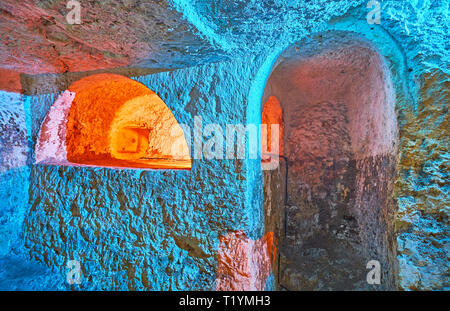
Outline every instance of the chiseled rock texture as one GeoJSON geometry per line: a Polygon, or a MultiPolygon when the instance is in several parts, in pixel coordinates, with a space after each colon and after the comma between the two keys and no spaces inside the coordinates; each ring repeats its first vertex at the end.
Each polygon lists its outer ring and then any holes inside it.
{"type": "MultiPolygon", "coordinates": [[[[65,265],[68,260],[79,260],[83,269],[81,289],[179,290],[188,289],[216,289],[217,252],[219,248],[219,237],[234,231],[243,231],[250,239],[259,239],[259,234],[263,229],[263,222],[253,216],[258,214],[258,206],[246,204],[245,197],[247,186],[245,176],[245,162],[241,160],[194,160],[191,171],[140,171],[99,168],[82,169],[74,167],[32,165],[31,172],[30,200],[31,206],[26,218],[25,242],[32,256],[50,266],[58,267],[65,279],[65,265]]],[[[137,79],[161,96],[179,122],[193,127],[193,116],[202,116],[204,124],[215,123],[223,125],[243,122],[243,104],[248,89],[242,87],[239,81],[251,75],[252,71],[238,62],[225,62],[147,76],[137,79]],[[230,90],[234,96],[234,101],[227,101],[230,90]],[[220,75],[226,72],[230,79],[221,79],[220,75]]],[[[40,123],[45,116],[45,112],[55,99],[56,95],[43,95],[29,98],[34,111],[32,141],[36,138],[40,123]]]]}
{"type": "Polygon", "coordinates": [[[180,13],[173,9],[166,1],[108,0],[88,0],[78,1],[81,5],[81,24],[68,25],[66,17],[72,9],[66,7],[68,1],[64,0],[39,1],[31,0],[18,1],[12,0],[1,0],[0,5],[0,30],[3,35],[0,43],[1,67],[22,73],[58,73],[80,71],[89,71],[99,69],[129,66],[146,67],[175,68],[186,67],[198,63],[220,59],[220,54],[206,41],[193,32],[192,25],[183,20],[180,13]]]}
{"type": "MultiPolygon", "coordinates": [[[[200,115],[205,123],[241,123],[258,120],[261,112],[261,96],[274,63],[283,50],[315,34],[330,30],[355,32],[372,42],[386,60],[391,73],[396,96],[395,103],[399,128],[398,165],[394,194],[398,211],[396,222],[399,288],[405,290],[448,289],[449,177],[448,104],[449,100],[448,1],[409,1],[381,0],[381,25],[368,25],[366,0],[273,1],[269,0],[227,1],[180,0],[116,1],[82,1],[82,24],[70,26],[65,23],[65,1],[0,0],[0,127],[0,201],[2,229],[0,255],[0,289],[72,289],[65,281],[66,263],[70,258],[82,261],[82,284],[72,288],[95,289],[215,289],[218,261],[219,237],[241,229],[249,239],[258,240],[273,223],[264,215],[263,201],[283,202],[285,164],[282,159],[278,174],[269,178],[281,180],[270,191],[271,197],[263,196],[262,177],[258,163],[250,161],[194,161],[192,171],[133,171],[32,165],[36,159],[34,152],[40,125],[60,93],[76,80],[90,74],[91,70],[122,70],[145,84],[163,99],[179,122],[191,125],[193,116],[200,115]],[[150,74],[149,67],[153,73],[165,68],[184,68],[176,71],[150,74]],[[65,73],[60,75],[36,76],[46,73],[65,73]]],[[[275,267],[264,288],[273,289],[278,272],[275,267]]],[[[278,226],[273,229],[275,236],[282,228],[278,226]]]]}
{"type": "Polygon", "coordinates": [[[23,220],[27,205],[27,195],[29,183],[29,170],[27,166],[28,147],[27,144],[27,129],[25,123],[25,115],[22,103],[22,96],[16,93],[0,92],[0,221],[2,224],[0,230],[2,238],[0,242],[0,257],[8,254],[13,247],[17,246],[23,220]]]}
{"type": "Polygon", "coordinates": [[[405,2],[390,1],[382,4],[386,15],[384,26],[396,40],[403,51],[406,63],[404,79],[410,85],[411,97],[398,106],[400,134],[399,154],[400,158],[395,197],[398,202],[397,232],[398,236],[398,255],[400,270],[400,288],[407,290],[448,290],[450,286],[449,279],[449,208],[450,204],[449,183],[449,116],[448,109],[450,100],[449,89],[449,68],[450,56],[448,52],[448,32],[442,30],[449,25],[448,1],[428,1],[405,2]]]}
{"type": "Polygon", "coordinates": [[[22,101],[22,97],[20,94],[9,92],[1,92],[0,95],[0,163],[0,173],[11,169],[26,166],[27,162],[28,149],[27,148],[27,132],[24,108],[22,101]]]}
{"type": "MultiPolygon", "coordinates": [[[[263,102],[270,96],[274,96],[280,101],[283,111],[285,158],[289,170],[282,172],[288,182],[287,197],[282,204],[266,206],[276,216],[284,212],[284,217],[277,217],[279,222],[284,222],[284,232],[279,232],[277,238],[281,241],[278,286],[293,290],[320,290],[397,289],[396,241],[394,235],[395,205],[392,197],[397,161],[397,130],[393,83],[385,62],[371,43],[352,34],[340,32],[328,32],[313,37],[285,50],[277,62],[264,91],[263,102]],[[372,260],[378,260],[382,267],[381,285],[369,286],[366,280],[366,264],[372,260]]],[[[276,191],[269,182],[279,179],[279,171],[265,171],[265,197],[276,191]]],[[[271,217],[266,210],[266,219],[271,217]]]]}
{"type": "Polygon", "coordinates": [[[273,232],[268,232],[260,239],[256,241],[248,238],[243,232],[239,231],[229,233],[219,238],[220,241],[218,253],[218,264],[216,278],[216,290],[227,291],[243,291],[247,290],[258,291],[264,290],[268,278],[271,272],[272,264],[276,256],[276,247],[274,240],[273,232]]]}
{"type": "Polygon", "coordinates": [[[450,144],[448,130],[450,126],[448,109],[450,100],[449,90],[450,84],[449,75],[444,73],[441,69],[430,69],[417,74],[416,78],[420,86],[417,108],[405,107],[402,111],[401,143],[400,173],[397,179],[398,216],[397,223],[399,262],[402,287],[406,289],[417,290],[449,289],[449,208],[450,204],[449,195],[449,181],[450,161],[449,148],[450,144]]]}
{"type": "Polygon", "coordinates": [[[67,122],[70,108],[75,97],[75,92],[64,91],[57,99],[50,109],[45,119],[42,123],[36,145],[36,163],[44,162],[63,165],[67,159],[67,146],[66,142],[67,132],[67,122]]]}
{"type": "Polygon", "coordinates": [[[44,265],[30,258],[28,250],[24,248],[23,233],[25,215],[29,209],[28,193],[30,184],[30,168],[27,164],[29,152],[28,150],[26,118],[21,94],[0,91],[0,224],[0,288],[4,290],[31,290],[54,289],[64,282],[52,272],[52,268],[44,265]]]}

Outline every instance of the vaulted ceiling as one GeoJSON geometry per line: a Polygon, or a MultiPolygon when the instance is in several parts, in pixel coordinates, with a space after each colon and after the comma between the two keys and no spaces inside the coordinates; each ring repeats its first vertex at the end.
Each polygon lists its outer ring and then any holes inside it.
{"type": "Polygon", "coordinates": [[[269,41],[274,42],[278,37],[292,33],[292,28],[298,32],[307,31],[310,25],[328,21],[331,17],[343,14],[351,7],[360,4],[365,1],[356,1],[300,0],[296,1],[266,0],[105,0],[79,0],[81,8],[81,24],[70,25],[65,18],[73,8],[67,5],[69,0],[0,0],[0,69],[4,76],[19,73],[31,74],[77,72],[121,67],[146,68],[180,68],[219,60],[262,49],[269,41]]]}

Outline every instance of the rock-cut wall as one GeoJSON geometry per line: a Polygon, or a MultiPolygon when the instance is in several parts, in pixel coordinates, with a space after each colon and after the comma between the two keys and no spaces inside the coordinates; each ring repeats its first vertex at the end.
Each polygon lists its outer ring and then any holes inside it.
{"type": "MultiPolygon", "coordinates": [[[[81,289],[134,289],[154,290],[215,289],[219,237],[235,231],[241,231],[253,239],[259,239],[263,230],[263,224],[254,210],[259,207],[246,204],[245,160],[223,160],[193,159],[192,170],[159,170],[147,171],[36,165],[31,166],[30,205],[25,222],[25,240],[32,256],[50,266],[56,267],[61,273],[61,277],[65,277],[66,263],[71,260],[79,260],[82,271],[81,289]]],[[[162,98],[179,122],[194,128],[194,116],[201,116],[204,124],[214,123],[222,125],[244,123],[245,104],[248,88],[245,82],[250,80],[252,68],[240,62],[226,62],[145,76],[137,78],[162,98]]],[[[32,140],[35,144],[40,124],[57,94],[28,97],[33,117],[33,127],[32,140]]]]}

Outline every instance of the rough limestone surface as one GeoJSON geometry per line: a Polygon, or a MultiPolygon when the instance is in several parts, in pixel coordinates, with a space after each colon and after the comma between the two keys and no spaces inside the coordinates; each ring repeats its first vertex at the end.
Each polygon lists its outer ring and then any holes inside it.
{"type": "Polygon", "coordinates": [[[276,246],[274,245],[273,232],[268,232],[260,239],[256,241],[248,238],[242,231],[238,231],[229,233],[219,239],[218,261],[216,286],[216,290],[227,291],[243,291],[247,290],[260,291],[264,290],[267,279],[271,272],[271,266],[276,254],[276,246]]]}
{"type": "MultiPolygon", "coordinates": [[[[144,289],[151,290],[216,289],[217,254],[219,247],[219,237],[233,231],[243,231],[250,239],[260,239],[263,228],[262,218],[254,218],[258,213],[256,206],[248,205],[245,200],[246,184],[244,160],[210,160],[194,160],[191,171],[137,171],[94,168],[80,170],[79,168],[36,165],[31,166],[30,201],[32,205],[27,214],[25,240],[32,256],[47,265],[57,267],[61,272],[60,278],[65,278],[65,263],[70,260],[79,260],[82,266],[82,289],[144,289]]],[[[251,68],[243,68],[241,62],[227,62],[143,77],[138,79],[162,98],[179,122],[193,127],[193,116],[201,116],[204,124],[215,123],[223,125],[243,122],[246,91],[239,82],[244,76],[251,77],[251,68]],[[234,97],[233,103],[227,100],[231,90],[234,97]],[[229,79],[223,79],[219,76],[225,71],[229,79]]],[[[27,98],[39,118],[33,118],[33,142],[45,113],[37,114],[42,109],[48,109],[57,95],[27,98]]]]}
{"type": "Polygon", "coordinates": [[[450,204],[449,169],[449,116],[448,109],[450,101],[449,89],[450,59],[449,46],[449,1],[390,1],[382,6],[385,13],[384,25],[402,48],[406,61],[406,72],[404,78],[410,86],[412,98],[398,106],[400,131],[400,152],[399,173],[396,183],[396,197],[398,201],[398,218],[397,227],[401,288],[407,290],[418,290],[449,289],[449,208],[450,204]]]}
{"type": "MultiPolygon", "coordinates": [[[[193,1],[187,0],[147,1],[141,6],[135,1],[117,1],[120,5],[103,7],[96,1],[84,1],[89,8],[86,24],[70,26],[64,22],[65,9],[60,1],[16,1],[0,1],[0,28],[3,34],[0,45],[2,65],[0,84],[4,90],[20,92],[23,73],[66,72],[123,66],[187,67],[218,60],[223,55],[234,60],[230,63],[193,68],[147,76],[140,78],[166,102],[180,122],[192,124],[192,116],[201,114],[206,122],[238,122],[257,119],[260,114],[261,96],[272,65],[281,51],[305,37],[330,29],[362,33],[375,44],[385,58],[393,75],[399,128],[399,162],[395,188],[398,211],[397,223],[400,290],[448,289],[449,143],[448,139],[449,67],[449,2],[436,0],[381,1],[381,25],[367,25],[367,1],[342,0],[338,1],[193,1]]],[[[7,130],[0,140],[2,171],[0,178],[1,219],[8,231],[0,245],[5,256],[0,259],[1,289],[41,289],[68,288],[65,278],[65,259],[76,257],[85,263],[82,277],[91,277],[92,281],[82,284],[83,288],[215,288],[216,261],[212,259],[218,248],[218,232],[244,229],[249,238],[258,239],[264,234],[263,198],[261,174],[256,163],[194,161],[192,176],[185,172],[140,172],[31,166],[39,126],[60,93],[23,97],[20,112],[13,106],[19,102],[1,94],[1,126],[7,130]],[[28,163],[10,156],[11,145],[24,146],[24,136],[28,132],[28,163]],[[144,232],[144,220],[152,219],[154,227],[144,232]],[[142,254],[146,249],[161,250],[158,254],[142,254]],[[120,227],[112,229],[108,223],[116,225],[122,221],[120,227]],[[30,254],[44,264],[28,259],[30,254]],[[21,124],[15,134],[13,124],[21,124]],[[12,168],[18,161],[21,167],[12,168]]],[[[54,89],[53,83],[46,80],[41,88],[54,89]]],[[[273,191],[283,189],[283,183],[273,191]]]]}
{"type": "Polygon", "coordinates": [[[29,173],[28,167],[26,166],[28,153],[27,142],[27,129],[25,123],[25,116],[22,103],[22,96],[19,94],[0,91],[0,220],[2,224],[0,228],[2,238],[0,244],[0,257],[8,255],[12,248],[17,246],[27,202],[27,197],[29,173]]]}
{"type": "MultiPolygon", "coordinates": [[[[369,42],[349,33],[337,32],[327,32],[286,50],[280,57],[267,83],[262,101],[273,95],[280,101],[283,111],[285,158],[289,166],[284,173],[288,183],[285,201],[280,205],[265,206],[265,210],[275,210],[274,215],[285,212],[284,231],[279,236],[281,258],[278,285],[291,290],[339,290],[370,289],[366,281],[365,265],[372,260],[378,260],[383,268],[381,289],[396,289],[397,270],[396,243],[394,235],[395,206],[392,199],[397,153],[397,129],[392,80],[384,60],[369,42]]],[[[271,172],[265,172],[265,198],[274,187],[268,184],[271,172]]],[[[279,172],[275,171],[273,180],[277,180],[279,172]]]]}
{"type": "Polygon", "coordinates": [[[0,91],[0,215],[0,239],[0,289],[16,290],[24,290],[55,289],[57,283],[62,283],[54,274],[51,268],[31,259],[28,252],[24,246],[23,231],[24,220],[28,209],[28,197],[30,174],[30,169],[27,165],[28,154],[26,117],[21,94],[0,91]]]}
{"type": "MultiPolygon", "coordinates": [[[[449,1],[381,1],[381,25],[369,25],[374,38],[386,34],[394,40],[394,45],[384,42],[377,47],[383,50],[399,48],[402,58],[397,60],[390,58],[390,62],[404,63],[396,69],[390,66],[400,78],[395,84],[405,84],[406,94],[397,93],[397,107],[400,130],[399,163],[395,196],[398,200],[398,236],[400,272],[400,289],[443,289],[449,287],[448,276],[449,240],[448,220],[449,192],[448,180],[449,146],[448,136],[449,70],[448,36],[449,22],[449,1]]],[[[188,19],[193,20],[191,12],[202,12],[208,19],[198,26],[203,35],[219,46],[230,49],[235,53],[252,50],[257,46],[262,50],[275,49],[286,41],[328,28],[326,24],[331,18],[334,23],[347,18],[348,22],[340,29],[357,30],[353,27],[364,21],[369,10],[365,7],[368,1],[323,1],[307,2],[263,1],[229,2],[214,6],[205,5],[202,1],[189,2],[180,0],[177,7],[188,19]],[[282,10],[282,15],[274,14],[282,10]],[[303,10],[297,9],[303,5],[303,10]]]]}
{"type": "Polygon", "coordinates": [[[74,98],[75,98],[75,92],[65,91],[60,95],[51,108],[42,124],[37,141],[36,150],[36,163],[44,162],[45,163],[64,164],[67,159],[67,148],[66,144],[67,122],[69,111],[74,98]]]}

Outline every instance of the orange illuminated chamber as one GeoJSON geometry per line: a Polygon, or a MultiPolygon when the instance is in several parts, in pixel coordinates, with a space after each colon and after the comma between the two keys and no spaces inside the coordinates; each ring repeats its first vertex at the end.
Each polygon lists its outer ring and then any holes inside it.
{"type": "MultiPolygon", "coordinates": [[[[84,78],[72,84],[68,90],[74,97],[67,112],[66,132],[64,138],[67,162],[83,165],[120,168],[130,168],[153,169],[159,168],[170,169],[191,169],[191,162],[188,145],[182,129],[166,104],[152,91],[142,84],[129,78],[113,74],[99,74],[84,78]]],[[[42,130],[50,131],[52,123],[50,112],[41,128],[39,145],[41,150],[37,149],[37,158],[40,151],[44,149],[42,140],[51,135],[42,130]]],[[[46,161],[40,161],[49,164],[59,164],[46,161]]]]}
{"type": "MultiPolygon", "coordinates": [[[[262,134],[261,141],[263,157],[264,159],[264,155],[272,155],[278,153],[279,155],[283,155],[283,134],[284,130],[283,121],[282,110],[279,100],[274,96],[270,96],[266,102],[263,108],[262,115],[262,124],[267,126],[267,133],[262,134]],[[278,129],[279,133],[278,137],[273,137],[272,129],[271,125],[279,125],[278,129]],[[278,139],[278,152],[272,148],[276,143],[275,139],[279,138],[278,139]]],[[[264,162],[269,160],[263,159],[264,162]]]]}

